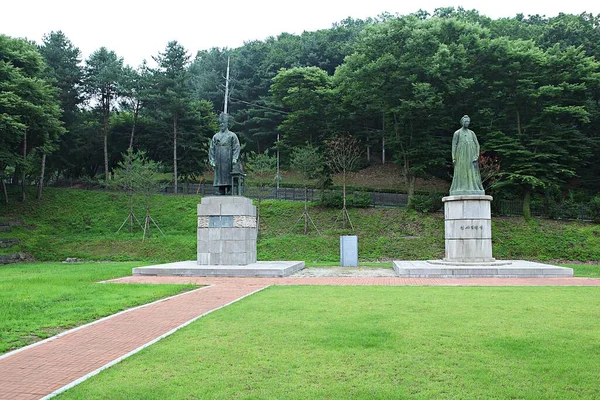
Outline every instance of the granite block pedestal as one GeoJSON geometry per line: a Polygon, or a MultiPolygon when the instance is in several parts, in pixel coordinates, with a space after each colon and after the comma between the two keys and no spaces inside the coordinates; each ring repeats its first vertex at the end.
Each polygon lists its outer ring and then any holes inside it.
{"type": "Polygon", "coordinates": [[[257,262],[256,244],[257,240],[257,228],[256,209],[251,200],[241,196],[210,196],[204,197],[198,207],[197,220],[197,260],[134,268],[133,275],[183,276],[263,277],[285,277],[305,267],[304,261],[271,261],[257,262]]]}
{"type": "Polygon", "coordinates": [[[445,220],[445,257],[441,260],[417,261],[393,261],[393,267],[399,277],[428,277],[433,278],[448,277],[573,277],[573,269],[534,262],[519,260],[497,260],[493,258],[492,251],[491,207],[492,196],[483,195],[460,195],[443,197],[445,220]]]}
{"type": "Polygon", "coordinates": [[[240,196],[215,196],[213,197],[204,197],[198,206],[197,243],[197,265],[235,265],[242,266],[257,262],[256,249],[257,231],[256,208],[250,199],[240,196]]]}
{"type": "Polygon", "coordinates": [[[448,196],[443,198],[445,219],[445,256],[443,261],[454,263],[486,263],[495,261],[492,255],[491,205],[492,197],[485,195],[462,195],[460,196],[448,196]]]}

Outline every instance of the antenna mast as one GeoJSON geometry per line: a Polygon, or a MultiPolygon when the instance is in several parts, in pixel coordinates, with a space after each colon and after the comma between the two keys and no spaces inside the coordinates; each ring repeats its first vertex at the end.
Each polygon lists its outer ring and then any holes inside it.
{"type": "Polygon", "coordinates": [[[227,64],[226,77],[225,89],[224,108],[224,114],[228,114],[228,108],[229,88],[229,82],[230,62],[230,57],[228,56],[227,64]]]}

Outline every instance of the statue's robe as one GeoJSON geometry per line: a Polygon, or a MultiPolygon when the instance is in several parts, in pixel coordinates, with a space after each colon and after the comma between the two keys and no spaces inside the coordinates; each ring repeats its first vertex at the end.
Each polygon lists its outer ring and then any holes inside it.
{"type": "Polygon", "coordinates": [[[238,138],[235,133],[225,130],[227,131],[220,131],[214,135],[211,141],[209,152],[209,161],[215,165],[214,170],[214,177],[213,186],[231,186],[231,177],[232,165],[234,161],[237,162],[240,152],[240,144],[238,138]]]}
{"type": "Polygon", "coordinates": [[[454,164],[454,173],[452,183],[450,190],[450,195],[484,195],[485,193],[482,185],[478,163],[479,157],[480,147],[474,132],[468,129],[459,129],[454,133],[452,147],[452,156],[454,164]]]}

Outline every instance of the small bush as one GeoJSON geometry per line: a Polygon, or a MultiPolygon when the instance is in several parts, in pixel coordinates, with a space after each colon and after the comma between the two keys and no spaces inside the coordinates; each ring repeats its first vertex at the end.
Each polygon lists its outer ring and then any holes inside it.
{"type": "MultiPolygon", "coordinates": [[[[369,192],[358,192],[360,193],[347,194],[346,199],[346,204],[347,208],[365,208],[371,206],[371,198],[369,192]]],[[[321,199],[320,204],[321,206],[329,208],[343,208],[343,198],[341,193],[331,193],[329,194],[324,194],[321,199]]]]}
{"type": "Polygon", "coordinates": [[[428,195],[414,195],[411,197],[409,202],[410,208],[412,208],[419,212],[427,213],[430,212],[435,212],[441,209],[442,205],[442,195],[436,193],[432,193],[428,195]]]}
{"type": "Polygon", "coordinates": [[[589,216],[595,224],[596,223],[600,223],[600,195],[592,198],[588,205],[589,212],[589,216]]]}

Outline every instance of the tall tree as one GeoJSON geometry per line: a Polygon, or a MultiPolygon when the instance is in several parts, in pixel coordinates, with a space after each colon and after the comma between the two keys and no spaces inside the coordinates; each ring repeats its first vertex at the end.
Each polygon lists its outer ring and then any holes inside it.
{"type": "Polygon", "coordinates": [[[83,76],[83,71],[81,65],[81,54],[79,48],[75,47],[62,31],[54,31],[44,35],[42,44],[39,48],[40,53],[44,58],[49,68],[47,69],[49,77],[53,79],[56,85],[59,89],[59,97],[63,113],[62,118],[68,130],[74,122],[75,116],[78,110],[78,106],[83,102],[81,87],[83,76]]]}
{"type": "Polygon", "coordinates": [[[481,81],[488,86],[485,90],[495,95],[488,96],[489,106],[484,123],[488,128],[486,148],[496,151],[501,157],[503,180],[500,185],[512,187],[522,196],[525,218],[530,217],[530,200],[533,193],[540,189],[558,189],[575,176],[578,168],[589,161],[593,144],[583,132],[593,112],[597,112],[597,107],[590,100],[590,92],[597,92],[599,87],[598,62],[585,54],[581,48],[569,47],[562,51],[558,45],[545,51],[529,41],[510,40],[499,38],[490,42],[490,51],[486,52],[492,59],[483,60],[487,66],[481,81]]]}
{"type": "MultiPolygon", "coordinates": [[[[81,65],[81,52],[65,35],[61,30],[44,35],[42,44],[38,47],[48,66],[47,74],[58,88],[62,112],[61,118],[67,131],[60,139],[57,150],[50,159],[49,166],[57,170],[63,170],[69,162],[69,155],[74,144],[72,132],[76,121],[79,105],[83,102],[82,85],[83,71],[81,65]]],[[[43,189],[46,166],[46,152],[42,156],[41,176],[38,188],[38,197],[40,197],[43,189]]]]}
{"type": "MultiPolygon", "coordinates": [[[[46,78],[45,64],[35,45],[21,39],[14,39],[4,35],[0,35],[0,170],[2,174],[7,166],[16,167],[21,173],[23,185],[27,168],[31,166],[31,157],[50,153],[54,150],[59,136],[65,132],[60,119],[61,113],[56,89],[52,87],[46,78]]],[[[9,202],[4,191],[5,197],[4,201],[9,202]]]]}
{"type": "Polygon", "coordinates": [[[312,145],[322,143],[332,129],[328,113],[332,107],[331,77],[323,70],[317,67],[299,67],[290,69],[283,69],[273,79],[273,84],[270,90],[275,100],[283,106],[288,112],[278,129],[282,132],[287,146],[299,145],[307,142],[312,145]]]}
{"type": "Polygon", "coordinates": [[[346,58],[344,64],[337,69],[334,78],[335,90],[341,94],[348,118],[359,123],[355,125],[368,144],[375,128],[383,131],[386,144],[396,155],[395,160],[401,167],[409,194],[414,194],[416,177],[423,177],[434,168],[444,164],[447,158],[444,151],[444,139],[453,125],[451,116],[467,113],[474,97],[469,91],[474,83],[469,68],[479,49],[478,43],[486,36],[486,31],[479,27],[450,18],[437,18],[422,20],[415,16],[388,19],[379,25],[369,26],[356,45],[354,53],[346,58]]]}
{"type": "Polygon", "coordinates": [[[116,101],[119,94],[119,85],[123,70],[123,59],[118,57],[114,51],[110,51],[102,47],[90,55],[86,62],[84,73],[84,89],[90,100],[95,103],[102,117],[103,148],[104,158],[104,169],[105,185],[108,186],[109,176],[108,139],[110,116],[112,109],[112,105],[116,101]]]}
{"type": "Polygon", "coordinates": [[[146,96],[148,91],[148,85],[150,84],[151,72],[145,61],[136,69],[129,66],[124,67],[121,83],[121,109],[130,112],[132,117],[129,144],[129,148],[133,148],[138,119],[146,96]]]}
{"type": "Polygon", "coordinates": [[[334,139],[327,141],[327,153],[325,161],[334,173],[342,173],[342,186],[343,206],[341,210],[344,230],[346,227],[346,220],[354,230],[347,210],[346,197],[346,182],[347,174],[355,168],[362,154],[361,149],[356,139],[349,135],[342,135],[334,139]]]}
{"type": "Polygon", "coordinates": [[[159,64],[154,76],[155,86],[155,92],[153,96],[156,104],[165,114],[170,121],[172,137],[173,161],[173,180],[175,193],[177,193],[178,187],[178,157],[177,153],[178,147],[178,130],[181,119],[185,117],[189,109],[191,98],[188,70],[187,71],[190,57],[185,48],[176,41],[172,41],[168,43],[164,52],[158,54],[154,59],[159,64]]]}

